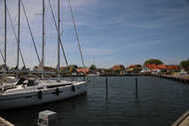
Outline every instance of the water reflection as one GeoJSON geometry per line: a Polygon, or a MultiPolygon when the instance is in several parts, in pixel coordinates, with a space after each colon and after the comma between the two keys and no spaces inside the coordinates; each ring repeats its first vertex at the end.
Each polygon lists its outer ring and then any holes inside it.
{"type": "Polygon", "coordinates": [[[107,79],[109,80],[108,87],[108,94],[106,91],[106,84],[105,78],[101,77],[95,77],[97,78],[90,77],[89,79],[90,81],[87,95],[73,98],[69,100],[56,102],[43,105],[20,109],[1,112],[1,115],[12,122],[17,126],[34,126],[38,116],[38,112],[48,109],[54,111],[58,113],[58,121],[59,125],[63,125],[76,126],[80,125],[87,126],[126,126],[124,125],[133,126],[141,125],[148,126],[166,126],[170,125],[183,113],[189,108],[189,86],[176,82],[157,78],[145,77],[138,77],[138,97],[136,100],[136,82],[135,77],[126,77],[122,78],[118,77],[112,77],[107,79]]]}

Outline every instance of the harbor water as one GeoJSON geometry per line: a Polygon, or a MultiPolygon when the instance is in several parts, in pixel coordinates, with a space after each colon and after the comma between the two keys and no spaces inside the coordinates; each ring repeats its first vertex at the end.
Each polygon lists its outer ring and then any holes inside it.
{"type": "Polygon", "coordinates": [[[43,105],[29,107],[18,109],[2,111],[0,112],[0,116],[1,116],[17,126],[35,126],[37,121],[39,111],[50,110],[57,112],[57,124],[60,126],[139,126],[137,125],[146,126],[170,126],[182,114],[189,109],[189,85],[184,84],[177,82],[158,78],[154,77],[138,77],[138,90],[136,90],[136,77],[108,77],[108,93],[106,90],[106,77],[90,77],[89,80],[88,91],[87,95],[76,97],[68,100],[45,104],[43,105]],[[136,98],[136,91],[138,91],[137,96],[136,98]]]}

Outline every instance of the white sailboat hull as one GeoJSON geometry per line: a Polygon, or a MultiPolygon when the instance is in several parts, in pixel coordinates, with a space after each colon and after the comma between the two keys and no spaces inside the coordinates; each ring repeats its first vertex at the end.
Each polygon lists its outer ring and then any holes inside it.
{"type": "Polygon", "coordinates": [[[84,82],[81,82],[71,85],[57,87],[44,89],[37,89],[30,92],[24,93],[15,94],[5,95],[0,95],[0,109],[8,109],[24,107],[28,106],[37,105],[50,102],[67,99],[82,94],[87,93],[87,84],[84,80],[84,82]]]}

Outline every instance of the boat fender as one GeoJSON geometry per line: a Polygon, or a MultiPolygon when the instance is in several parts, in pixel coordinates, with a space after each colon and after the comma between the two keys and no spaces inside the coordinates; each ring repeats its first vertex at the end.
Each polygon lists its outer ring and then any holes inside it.
{"type": "Polygon", "coordinates": [[[43,92],[40,90],[38,93],[38,98],[41,99],[42,99],[43,92]]]}
{"type": "Polygon", "coordinates": [[[56,95],[59,96],[60,90],[59,92],[59,88],[56,88],[56,95]]]}
{"type": "Polygon", "coordinates": [[[72,85],[72,91],[75,92],[75,90],[76,90],[74,85],[72,85]]]}

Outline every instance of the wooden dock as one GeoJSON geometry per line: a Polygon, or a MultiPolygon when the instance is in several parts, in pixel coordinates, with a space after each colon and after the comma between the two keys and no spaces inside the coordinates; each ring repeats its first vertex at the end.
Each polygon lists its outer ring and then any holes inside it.
{"type": "Polygon", "coordinates": [[[1,117],[0,118],[0,126],[16,126],[12,124],[6,120],[1,117]]]}
{"type": "Polygon", "coordinates": [[[189,126],[189,111],[188,111],[185,113],[174,123],[173,124],[172,126],[189,126]]]}

